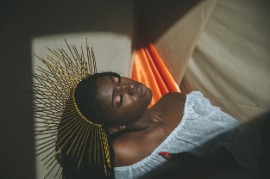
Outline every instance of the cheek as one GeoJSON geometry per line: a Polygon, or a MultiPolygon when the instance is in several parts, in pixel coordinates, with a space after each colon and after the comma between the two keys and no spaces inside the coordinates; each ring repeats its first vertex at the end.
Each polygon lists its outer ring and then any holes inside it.
{"type": "Polygon", "coordinates": [[[131,115],[128,117],[136,117],[145,110],[145,106],[146,106],[148,105],[143,103],[145,103],[142,99],[134,97],[132,98],[130,98],[126,100],[124,105],[123,108],[123,112],[127,114],[125,115],[131,115]]]}
{"type": "Polygon", "coordinates": [[[127,96],[129,95],[125,96],[125,100],[123,102],[122,107],[126,109],[126,110],[135,111],[142,106],[143,101],[141,99],[136,96],[127,96]]]}
{"type": "Polygon", "coordinates": [[[122,105],[124,107],[131,107],[135,105],[136,105],[136,104],[138,101],[136,97],[127,95],[124,95],[123,97],[124,99],[122,105]]]}
{"type": "Polygon", "coordinates": [[[117,109],[110,109],[104,110],[104,114],[106,115],[106,119],[112,124],[123,123],[129,123],[129,122],[134,120],[143,114],[147,107],[149,103],[149,99],[147,98],[138,98],[135,96],[125,96],[125,100],[123,101],[122,106],[117,109]]]}

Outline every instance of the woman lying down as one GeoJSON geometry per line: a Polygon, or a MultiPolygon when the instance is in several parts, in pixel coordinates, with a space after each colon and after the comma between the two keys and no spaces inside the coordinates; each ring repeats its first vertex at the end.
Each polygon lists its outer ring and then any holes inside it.
{"type": "MultiPolygon", "coordinates": [[[[65,98],[64,109],[57,124],[57,138],[54,155],[62,168],[62,178],[68,179],[109,178],[125,179],[132,178],[243,178],[260,178],[259,169],[257,162],[261,153],[261,147],[260,138],[251,130],[241,125],[229,115],[221,111],[218,107],[212,106],[209,100],[205,98],[201,92],[196,91],[186,95],[179,93],[169,93],[165,95],[152,107],[148,108],[152,95],[151,89],[140,83],[131,79],[123,77],[116,73],[109,72],[91,74],[85,73],[71,83],[60,88],[56,86],[52,92],[64,90],[67,95],[65,98]]],[[[74,72],[63,80],[55,80],[65,84],[66,79],[71,79],[78,74],[74,72]]],[[[57,69],[47,64],[48,68],[57,69]]]]}

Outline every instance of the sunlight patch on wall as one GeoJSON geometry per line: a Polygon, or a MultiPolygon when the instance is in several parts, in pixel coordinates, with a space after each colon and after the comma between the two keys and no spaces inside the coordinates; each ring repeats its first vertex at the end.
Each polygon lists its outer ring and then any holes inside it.
{"type": "MultiPolygon", "coordinates": [[[[37,37],[32,40],[32,65],[33,63],[32,70],[33,73],[39,73],[37,70],[37,66],[45,67],[42,63],[35,55],[44,58],[50,53],[47,47],[53,50],[57,50],[58,48],[62,48],[66,51],[69,51],[65,41],[66,40],[69,45],[75,45],[79,50],[82,46],[85,50],[86,38],[89,47],[93,47],[95,57],[97,64],[97,68],[98,72],[109,71],[113,71],[118,73],[123,76],[129,76],[130,72],[130,68],[132,63],[131,44],[131,40],[129,36],[113,33],[92,32],[90,33],[79,33],[65,34],[49,36],[37,37]]],[[[48,154],[46,152],[41,155],[36,157],[36,178],[39,179],[44,178],[49,171],[44,165],[44,162],[40,161],[48,154]]],[[[59,167],[55,167],[57,168],[46,178],[55,178],[55,176],[59,167]]],[[[36,141],[36,145],[41,142],[36,141]]],[[[40,151],[47,149],[45,148],[40,151]]]]}

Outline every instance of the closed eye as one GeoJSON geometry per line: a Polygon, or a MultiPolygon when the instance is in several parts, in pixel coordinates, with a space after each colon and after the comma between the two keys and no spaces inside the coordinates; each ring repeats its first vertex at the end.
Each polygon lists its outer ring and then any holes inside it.
{"type": "Polygon", "coordinates": [[[114,100],[117,106],[120,107],[122,103],[123,97],[123,96],[119,91],[115,93],[115,99],[114,100]]]}
{"type": "Polygon", "coordinates": [[[112,106],[113,108],[115,103],[119,108],[121,105],[123,100],[123,96],[122,95],[118,89],[117,87],[121,82],[121,77],[119,76],[112,76],[110,77],[114,85],[113,85],[114,87],[112,95],[112,106]]]}

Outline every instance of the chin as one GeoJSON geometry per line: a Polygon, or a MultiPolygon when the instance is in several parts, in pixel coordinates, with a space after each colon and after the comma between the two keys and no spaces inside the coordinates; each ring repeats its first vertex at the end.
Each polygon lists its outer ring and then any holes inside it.
{"type": "Polygon", "coordinates": [[[147,95],[149,99],[149,105],[151,103],[153,95],[152,91],[149,87],[148,89],[150,90],[146,93],[150,93],[148,94],[147,95]]]}
{"type": "Polygon", "coordinates": [[[148,87],[146,87],[146,94],[144,95],[151,96],[152,99],[152,90],[148,87]]]}

